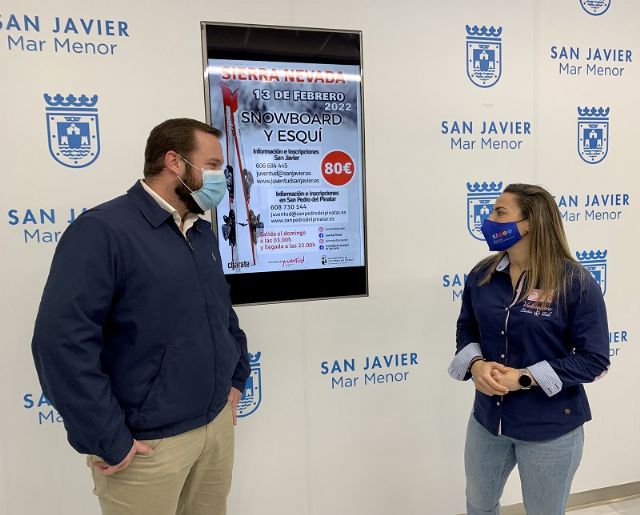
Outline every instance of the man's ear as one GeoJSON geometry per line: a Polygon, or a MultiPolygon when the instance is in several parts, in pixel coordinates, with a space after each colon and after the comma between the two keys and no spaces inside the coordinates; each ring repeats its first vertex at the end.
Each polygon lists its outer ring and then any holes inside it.
{"type": "Polygon", "coordinates": [[[164,160],[164,166],[178,176],[182,175],[182,166],[183,161],[177,152],[170,150],[165,153],[164,160]]]}

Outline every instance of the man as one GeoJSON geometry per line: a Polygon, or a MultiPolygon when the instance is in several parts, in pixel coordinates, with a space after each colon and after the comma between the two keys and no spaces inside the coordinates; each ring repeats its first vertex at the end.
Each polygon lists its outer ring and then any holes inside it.
{"type": "Polygon", "coordinates": [[[70,444],[81,453],[87,453],[103,515],[224,515],[233,464],[233,426],[236,422],[236,406],[250,372],[245,335],[232,308],[216,240],[209,223],[197,216],[218,204],[226,190],[219,130],[192,119],[172,119],[152,129],[145,150],[144,177],[124,195],[83,213],[65,232],[57,247],[39,310],[32,345],[36,367],[44,393],[63,417],[70,444]]]}

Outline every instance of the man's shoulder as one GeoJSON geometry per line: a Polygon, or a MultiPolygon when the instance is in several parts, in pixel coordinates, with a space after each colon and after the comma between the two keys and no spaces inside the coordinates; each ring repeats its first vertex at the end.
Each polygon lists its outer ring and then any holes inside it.
{"type": "Polygon", "coordinates": [[[131,220],[132,213],[136,210],[135,206],[128,196],[124,194],[96,206],[84,212],[78,219],[96,219],[101,221],[114,228],[118,227],[126,223],[127,220],[131,220]]]}
{"type": "Polygon", "coordinates": [[[128,194],[124,194],[110,200],[96,206],[92,210],[103,213],[108,214],[112,212],[117,212],[126,207],[130,206],[131,202],[128,198],[128,194]]]}
{"type": "Polygon", "coordinates": [[[88,230],[90,226],[101,225],[105,225],[113,231],[117,232],[126,231],[134,226],[136,217],[140,213],[128,195],[121,195],[89,209],[80,215],[74,223],[78,225],[85,225],[88,230]]]}

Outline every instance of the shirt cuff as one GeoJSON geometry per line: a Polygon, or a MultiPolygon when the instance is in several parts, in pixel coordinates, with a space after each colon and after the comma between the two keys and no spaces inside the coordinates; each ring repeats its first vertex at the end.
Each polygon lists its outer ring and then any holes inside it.
{"type": "Polygon", "coordinates": [[[544,360],[528,367],[527,368],[540,387],[541,387],[548,397],[551,397],[558,393],[562,390],[562,382],[557,374],[548,362],[544,360]]]}
{"type": "Polygon", "coordinates": [[[452,361],[448,369],[449,375],[454,379],[462,381],[466,378],[471,361],[476,357],[482,357],[482,354],[480,344],[476,342],[473,342],[466,345],[463,349],[458,352],[452,361]]]}

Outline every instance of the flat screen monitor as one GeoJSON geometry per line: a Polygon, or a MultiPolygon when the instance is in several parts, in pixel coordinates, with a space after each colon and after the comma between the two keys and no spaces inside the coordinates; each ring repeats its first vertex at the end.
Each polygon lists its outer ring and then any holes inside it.
{"type": "Polygon", "coordinates": [[[207,121],[222,131],[222,144],[227,191],[213,216],[222,262],[234,304],[246,304],[367,295],[365,176],[362,99],[361,34],[356,32],[208,23],[202,23],[207,121]]]}

